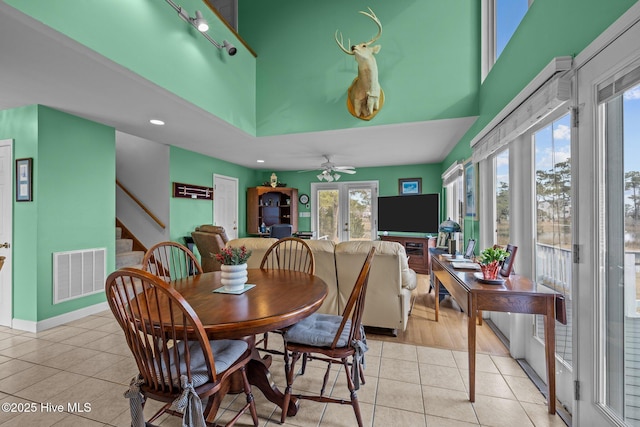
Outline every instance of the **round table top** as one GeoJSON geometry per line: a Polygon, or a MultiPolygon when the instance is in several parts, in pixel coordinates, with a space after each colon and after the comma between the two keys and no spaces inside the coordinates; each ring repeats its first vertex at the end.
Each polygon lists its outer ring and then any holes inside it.
{"type": "Polygon", "coordinates": [[[210,272],[171,282],[172,286],[181,293],[197,314],[210,338],[220,339],[237,338],[262,333],[289,326],[310,315],[320,307],[329,292],[326,283],[318,277],[307,273],[279,270],[248,269],[248,284],[254,284],[254,287],[241,294],[227,294],[213,291],[221,287],[220,272],[210,272]]]}

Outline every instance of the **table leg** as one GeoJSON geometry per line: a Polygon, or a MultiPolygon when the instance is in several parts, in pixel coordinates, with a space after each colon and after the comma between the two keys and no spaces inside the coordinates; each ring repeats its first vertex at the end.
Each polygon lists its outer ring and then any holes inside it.
{"type": "MultiPolygon", "coordinates": [[[[247,364],[247,374],[250,384],[256,386],[264,395],[267,399],[282,408],[284,404],[284,395],[277,387],[273,381],[269,369],[271,362],[270,354],[262,358],[254,345],[251,361],[247,364]]],[[[298,399],[292,396],[287,412],[287,416],[293,416],[297,413],[299,405],[298,399]]]]}
{"type": "Polygon", "coordinates": [[[547,374],[548,396],[548,410],[549,414],[555,414],[556,410],[556,387],[555,383],[556,378],[555,371],[555,315],[554,317],[555,302],[555,298],[547,298],[547,306],[544,325],[545,335],[545,347],[547,374]]]}
{"type": "Polygon", "coordinates": [[[434,272],[433,276],[434,278],[434,285],[433,283],[435,298],[435,321],[437,322],[439,319],[439,305],[440,297],[439,299],[440,287],[440,283],[437,277],[434,272]]]}
{"type": "Polygon", "coordinates": [[[475,379],[476,357],[476,331],[477,311],[476,307],[477,305],[474,297],[471,293],[468,298],[468,355],[469,377],[469,400],[474,403],[475,399],[475,379]]]}

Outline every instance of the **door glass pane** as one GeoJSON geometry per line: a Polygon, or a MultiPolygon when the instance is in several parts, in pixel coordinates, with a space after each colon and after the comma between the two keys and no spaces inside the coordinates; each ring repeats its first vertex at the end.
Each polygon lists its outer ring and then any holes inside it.
{"type": "MultiPolygon", "coordinates": [[[[556,321],[556,355],[572,367],[572,347],[571,274],[572,270],[571,201],[571,140],[570,114],[568,114],[534,133],[535,161],[535,260],[535,269],[536,281],[539,285],[548,287],[564,295],[566,300],[568,324],[563,325],[556,321]]],[[[544,339],[544,318],[536,315],[536,334],[540,339],[544,339]]]]}
{"type": "Polygon", "coordinates": [[[317,234],[318,238],[331,240],[337,243],[339,242],[339,223],[340,219],[339,202],[339,193],[338,189],[322,189],[317,191],[318,201],[318,232],[317,234]]]}
{"type": "Polygon", "coordinates": [[[496,245],[506,246],[509,242],[509,229],[510,219],[509,215],[510,211],[509,204],[510,197],[509,176],[509,150],[507,149],[495,156],[495,174],[496,204],[495,208],[496,228],[496,245]]]}
{"type": "Polygon", "coordinates": [[[605,258],[606,270],[604,288],[605,301],[603,305],[606,324],[604,328],[604,364],[605,404],[629,425],[640,426],[640,325],[640,289],[638,285],[640,256],[640,84],[599,106],[603,121],[606,176],[607,185],[605,191],[606,251],[605,258]]]}
{"type": "Polygon", "coordinates": [[[373,228],[372,219],[372,190],[369,188],[358,189],[354,188],[349,188],[348,194],[349,200],[349,221],[348,226],[349,240],[372,240],[372,232],[373,228]]]}

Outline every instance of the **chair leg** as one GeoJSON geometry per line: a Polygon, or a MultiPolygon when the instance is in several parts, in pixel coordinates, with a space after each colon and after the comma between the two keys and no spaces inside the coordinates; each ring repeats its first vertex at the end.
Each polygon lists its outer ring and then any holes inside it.
{"type": "Polygon", "coordinates": [[[263,348],[266,350],[268,347],[268,332],[265,332],[263,335],[263,348]]]}
{"type": "Polygon", "coordinates": [[[351,373],[349,368],[349,364],[347,359],[343,357],[342,361],[345,371],[347,378],[347,383],[350,393],[351,404],[354,410],[357,421],[359,427],[363,427],[363,423],[357,395],[353,381],[351,377],[351,373]]]}
{"type": "Polygon", "coordinates": [[[246,396],[246,400],[250,410],[254,426],[257,427],[259,422],[258,419],[257,411],[250,383],[249,383],[246,371],[246,367],[242,367],[241,371],[244,385],[244,389],[246,396]]]}
{"type": "Polygon", "coordinates": [[[281,423],[284,424],[285,422],[287,413],[291,398],[292,390],[292,386],[295,374],[295,365],[301,354],[298,352],[292,352],[291,356],[290,367],[289,364],[289,360],[288,353],[285,347],[285,372],[287,384],[285,391],[284,400],[281,415],[281,423]]]}

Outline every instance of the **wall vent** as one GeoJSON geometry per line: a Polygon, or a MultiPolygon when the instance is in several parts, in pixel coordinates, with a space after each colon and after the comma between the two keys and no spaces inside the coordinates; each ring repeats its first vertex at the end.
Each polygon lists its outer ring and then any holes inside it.
{"type": "Polygon", "coordinates": [[[63,252],[58,252],[53,254],[53,298],[55,304],[104,291],[106,276],[106,248],[91,249],[63,252]]]}

